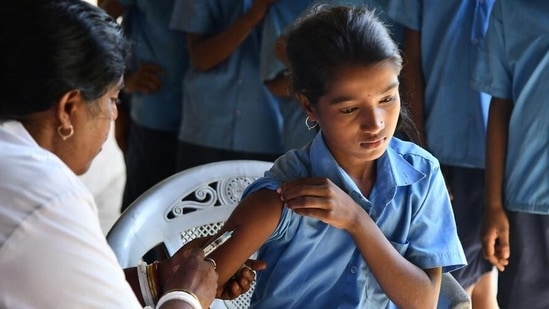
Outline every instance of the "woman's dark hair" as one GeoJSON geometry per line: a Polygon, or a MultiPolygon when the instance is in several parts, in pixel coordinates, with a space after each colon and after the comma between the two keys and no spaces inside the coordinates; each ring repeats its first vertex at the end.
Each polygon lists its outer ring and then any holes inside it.
{"type": "Polygon", "coordinates": [[[67,91],[78,89],[86,101],[92,102],[106,93],[107,89],[119,81],[125,70],[130,43],[123,37],[122,30],[116,22],[102,10],[88,3],[78,0],[0,0],[0,93],[0,119],[20,119],[30,114],[50,109],[67,91]]]}
{"type": "MultiPolygon", "coordinates": [[[[312,105],[316,105],[320,97],[326,93],[337,76],[338,71],[343,67],[351,65],[356,65],[368,67],[385,62],[391,63],[398,72],[402,67],[402,59],[397,46],[384,24],[375,16],[374,12],[362,7],[350,7],[323,5],[313,7],[293,25],[288,34],[286,46],[289,63],[290,92],[304,95],[312,105]]],[[[400,115],[397,130],[403,130],[406,135],[413,140],[417,133],[414,124],[405,108],[401,107],[400,115]]]]}

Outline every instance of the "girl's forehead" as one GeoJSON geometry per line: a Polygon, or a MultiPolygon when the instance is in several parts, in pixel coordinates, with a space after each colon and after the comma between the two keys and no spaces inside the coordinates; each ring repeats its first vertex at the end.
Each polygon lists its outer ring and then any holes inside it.
{"type": "Polygon", "coordinates": [[[399,71],[393,65],[386,63],[382,63],[371,66],[344,66],[336,69],[331,76],[331,80],[326,85],[326,92],[341,90],[347,85],[359,83],[364,87],[370,86],[373,90],[380,87],[385,88],[391,86],[396,82],[398,82],[398,77],[399,71]]]}

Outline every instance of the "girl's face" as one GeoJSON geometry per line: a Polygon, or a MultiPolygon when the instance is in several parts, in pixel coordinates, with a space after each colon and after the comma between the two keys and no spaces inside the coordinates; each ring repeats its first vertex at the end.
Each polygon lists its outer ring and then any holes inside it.
{"type": "Polygon", "coordinates": [[[398,88],[398,70],[389,62],[383,62],[377,65],[369,67],[353,66],[343,67],[336,72],[336,78],[329,89],[319,100],[317,106],[306,105],[310,118],[319,122],[326,144],[337,161],[341,163],[346,162],[362,162],[376,160],[384,153],[395,131],[400,111],[400,100],[398,88]]]}

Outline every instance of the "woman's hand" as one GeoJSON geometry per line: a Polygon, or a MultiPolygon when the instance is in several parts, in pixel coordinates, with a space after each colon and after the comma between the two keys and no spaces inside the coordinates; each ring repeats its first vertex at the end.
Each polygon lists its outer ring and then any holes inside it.
{"type": "Polygon", "coordinates": [[[329,179],[325,178],[300,178],[284,183],[277,191],[285,206],[300,215],[312,217],[320,220],[325,223],[340,229],[349,230],[354,226],[354,222],[358,218],[357,211],[362,210],[348,194],[343,191],[329,179]]]}
{"type": "Polygon", "coordinates": [[[253,260],[249,259],[237,272],[223,287],[218,287],[217,298],[231,300],[229,299],[234,299],[243,294],[247,292],[250,288],[255,278],[255,271],[265,269],[267,264],[263,261],[257,260],[253,260]]]}
{"type": "Polygon", "coordinates": [[[192,292],[198,297],[203,308],[209,308],[215,297],[216,293],[218,276],[212,264],[204,259],[203,249],[197,248],[188,249],[190,248],[183,247],[175,253],[172,257],[165,261],[160,263],[159,268],[159,283],[162,289],[159,293],[163,294],[170,290],[186,290],[192,292]]]}

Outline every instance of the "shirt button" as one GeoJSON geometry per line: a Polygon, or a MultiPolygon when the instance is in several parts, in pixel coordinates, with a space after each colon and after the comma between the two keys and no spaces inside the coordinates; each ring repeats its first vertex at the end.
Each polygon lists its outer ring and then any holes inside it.
{"type": "Polygon", "coordinates": [[[356,274],[358,269],[356,266],[352,266],[350,269],[350,271],[352,274],[356,274]]]}
{"type": "Polygon", "coordinates": [[[240,110],[236,110],[235,112],[236,116],[240,116],[241,114],[240,110]]]}
{"type": "Polygon", "coordinates": [[[472,40],[472,44],[474,45],[478,45],[480,41],[479,39],[475,38],[472,40]]]}

